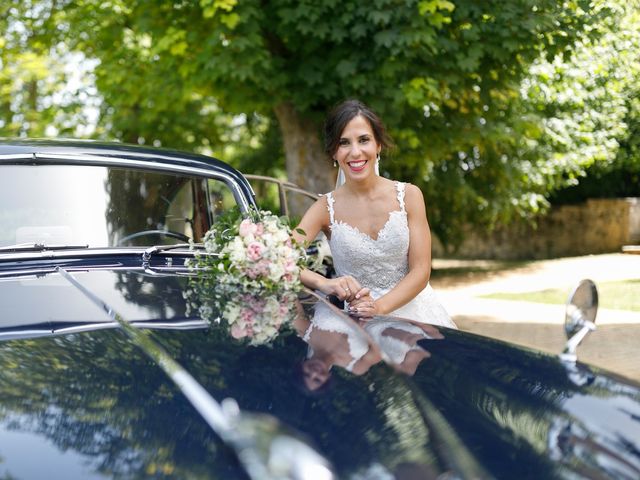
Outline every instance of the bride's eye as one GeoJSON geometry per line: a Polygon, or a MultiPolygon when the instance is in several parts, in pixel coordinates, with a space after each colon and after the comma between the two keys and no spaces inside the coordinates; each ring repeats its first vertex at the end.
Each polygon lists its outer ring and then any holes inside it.
{"type": "Polygon", "coordinates": [[[340,139],[339,144],[338,142],[339,146],[347,146],[349,145],[349,141],[345,139],[340,139]]]}
{"type": "Polygon", "coordinates": [[[367,136],[360,138],[360,142],[361,144],[365,144],[369,142],[370,138],[367,136]]]}

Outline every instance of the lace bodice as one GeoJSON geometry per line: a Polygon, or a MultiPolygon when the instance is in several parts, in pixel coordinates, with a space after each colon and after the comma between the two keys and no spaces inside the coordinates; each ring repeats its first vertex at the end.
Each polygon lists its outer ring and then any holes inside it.
{"type": "Polygon", "coordinates": [[[327,207],[329,211],[331,235],[329,243],[337,276],[351,275],[363,285],[371,289],[373,298],[381,296],[395,286],[408,273],[409,230],[404,201],[405,183],[396,182],[397,198],[400,208],[390,213],[387,221],[380,231],[375,239],[346,223],[335,219],[334,208],[335,200],[331,192],[327,194],[327,207]]]}
{"type": "MultiPolygon", "coordinates": [[[[351,275],[364,287],[371,289],[371,296],[375,299],[379,298],[395,287],[408,274],[408,255],[410,238],[408,221],[405,205],[405,183],[395,182],[399,209],[390,212],[388,219],[375,239],[346,223],[335,218],[334,208],[335,200],[332,193],[327,194],[327,207],[329,212],[331,234],[329,243],[337,276],[351,275]]],[[[431,286],[427,285],[419,294],[406,304],[390,313],[392,315],[422,322],[456,328],[455,324],[437,298],[431,286]]],[[[324,320],[324,315],[317,311],[316,321],[324,320]]]]}

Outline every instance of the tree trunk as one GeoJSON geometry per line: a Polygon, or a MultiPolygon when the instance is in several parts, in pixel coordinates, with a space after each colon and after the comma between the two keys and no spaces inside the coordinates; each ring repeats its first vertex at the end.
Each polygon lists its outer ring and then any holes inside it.
{"type": "Polygon", "coordinates": [[[330,191],[334,188],[337,169],[334,169],[324,153],[319,133],[320,128],[316,123],[300,116],[291,104],[285,103],[276,106],[274,110],[282,132],[284,147],[288,180],[307,190],[317,193],[325,193],[330,191]]]}

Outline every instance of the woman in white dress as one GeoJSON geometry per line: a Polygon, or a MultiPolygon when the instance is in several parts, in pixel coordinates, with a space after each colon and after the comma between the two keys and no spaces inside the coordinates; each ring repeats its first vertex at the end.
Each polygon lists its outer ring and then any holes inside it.
{"type": "Polygon", "coordinates": [[[355,100],[349,100],[337,106],[328,117],[325,126],[325,151],[339,168],[344,183],[318,201],[306,212],[299,225],[304,234],[296,233],[298,241],[311,241],[322,230],[328,237],[337,276],[330,279],[309,270],[302,271],[301,280],[308,287],[339,298],[347,302],[349,313],[363,319],[389,314],[423,322],[455,328],[454,324],[429,285],[431,266],[431,239],[422,192],[416,186],[390,180],[378,175],[377,165],[382,150],[389,147],[391,142],[381,121],[367,106],[355,100]]]}

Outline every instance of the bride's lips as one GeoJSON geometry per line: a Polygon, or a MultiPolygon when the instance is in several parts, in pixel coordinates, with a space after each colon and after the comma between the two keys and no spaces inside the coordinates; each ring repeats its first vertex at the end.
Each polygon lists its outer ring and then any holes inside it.
{"type": "Polygon", "coordinates": [[[358,172],[362,171],[365,167],[368,161],[366,160],[358,160],[360,161],[355,161],[347,162],[350,168],[353,172],[358,172]]]}

